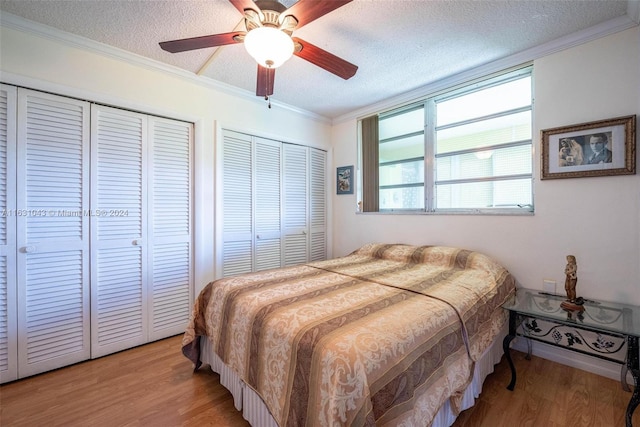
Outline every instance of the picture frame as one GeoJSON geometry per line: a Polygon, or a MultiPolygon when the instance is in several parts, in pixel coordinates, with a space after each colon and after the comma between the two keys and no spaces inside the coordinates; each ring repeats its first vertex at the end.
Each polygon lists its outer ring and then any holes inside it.
{"type": "Polygon", "coordinates": [[[348,194],[353,194],[354,192],[353,178],[354,174],[354,166],[347,166],[337,167],[336,182],[337,195],[348,194]]]}
{"type": "Polygon", "coordinates": [[[548,179],[622,175],[632,175],[636,173],[636,116],[632,115],[548,129],[541,131],[542,180],[548,179]]]}

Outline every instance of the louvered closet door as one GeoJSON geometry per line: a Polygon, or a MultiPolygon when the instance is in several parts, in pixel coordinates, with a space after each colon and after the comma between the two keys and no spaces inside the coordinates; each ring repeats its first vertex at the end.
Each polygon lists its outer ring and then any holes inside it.
{"type": "Polygon", "coordinates": [[[19,378],[87,359],[90,355],[89,300],[89,222],[85,212],[89,207],[89,174],[87,166],[89,158],[89,105],[85,102],[19,89],[18,97],[17,191],[17,236],[18,330],[19,378]]]}
{"type": "Polygon", "coordinates": [[[308,147],[284,143],[282,147],[283,151],[283,223],[284,245],[284,265],[288,266],[308,262],[308,175],[308,147]]]}
{"type": "Polygon", "coordinates": [[[316,149],[310,149],[310,226],[311,230],[310,235],[310,261],[317,261],[326,259],[326,243],[327,239],[326,232],[326,152],[316,149]]]}
{"type": "Polygon", "coordinates": [[[17,364],[18,360],[17,336],[16,261],[16,168],[16,128],[17,88],[0,84],[0,383],[15,380],[18,374],[17,364]]]}
{"type": "Polygon", "coordinates": [[[91,196],[91,229],[92,233],[91,244],[91,325],[92,357],[97,357],[144,343],[148,334],[147,290],[144,285],[147,274],[147,206],[145,198],[147,193],[146,163],[147,137],[147,119],[145,115],[101,106],[92,105],[91,196]]]}
{"type": "Polygon", "coordinates": [[[150,169],[150,221],[149,240],[151,247],[149,262],[151,275],[148,283],[150,298],[149,340],[155,340],[184,332],[189,319],[192,297],[191,293],[192,287],[191,194],[191,176],[192,124],[188,123],[157,118],[150,118],[150,143],[149,150],[151,162],[150,169]]]}
{"type": "Polygon", "coordinates": [[[223,215],[222,276],[225,277],[253,271],[253,238],[252,219],[253,206],[252,171],[253,167],[252,156],[252,145],[251,136],[235,132],[224,130],[223,135],[222,158],[222,180],[223,202],[222,211],[223,215]]]}
{"type": "Polygon", "coordinates": [[[258,138],[254,138],[254,166],[255,210],[254,214],[255,222],[255,271],[280,267],[282,250],[281,237],[281,142],[258,138]]]}

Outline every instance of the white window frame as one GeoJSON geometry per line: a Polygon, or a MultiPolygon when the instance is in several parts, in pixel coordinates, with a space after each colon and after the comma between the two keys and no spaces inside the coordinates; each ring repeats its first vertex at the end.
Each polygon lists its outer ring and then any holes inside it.
{"type": "Polygon", "coordinates": [[[531,64],[527,66],[493,75],[467,84],[460,85],[452,90],[447,90],[420,100],[379,113],[381,119],[385,117],[414,109],[420,105],[424,106],[425,123],[424,134],[424,199],[424,208],[385,209],[379,208],[378,213],[407,214],[469,214],[502,215],[530,215],[534,213],[533,132],[533,70],[531,64]],[[495,147],[504,148],[527,145],[531,147],[531,173],[502,176],[494,178],[459,179],[436,182],[435,157],[451,156],[484,151],[492,147],[485,147],[474,149],[466,149],[439,155],[435,155],[436,139],[436,132],[439,130],[525,111],[531,111],[531,138],[498,145],[495,147]],[[451,99],[484,89],[504,84],[527,76],[531,76],[532,93],[530,106],[515,108],[511,110],[472,119],[436,127],[436,103],[451,99]],[[519,205],[512,207],[471,208],[437,208],[436,203],[436,185],[443,182],[447,183],[480,182],[486,181],[493,182],[512,179],[531,179],[531,204],[519,205]]]}

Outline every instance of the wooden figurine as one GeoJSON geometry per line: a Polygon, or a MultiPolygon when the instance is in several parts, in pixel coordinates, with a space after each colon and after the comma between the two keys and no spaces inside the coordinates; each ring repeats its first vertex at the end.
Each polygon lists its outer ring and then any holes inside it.
{"type": "Polygon", "coordinates": [[[582,311],[584,310],[582,298],[578,298],[576,293],[577,277],[577,264],[575,256],[571,255],[567,255],[567,264],[565,268],[565,273],[566,277],[565,282],[565,289],[567,296],[567,300],[561,303],[561,307],[566,310],[575,311],[582,311]]]}

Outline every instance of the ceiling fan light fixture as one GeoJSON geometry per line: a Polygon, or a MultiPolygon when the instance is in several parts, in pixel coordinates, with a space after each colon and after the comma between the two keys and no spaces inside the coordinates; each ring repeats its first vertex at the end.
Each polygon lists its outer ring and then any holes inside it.
{"type": "Polygon", "coordinates": [[[244,44],[247,51],[261,66],[268,68],[277,68],[285,62],[292,56],[294,49],[294,43],[290,36],[278,29],[273,27],[265,26],[253,29],[247,33],[244,40],[244,44]]]}

